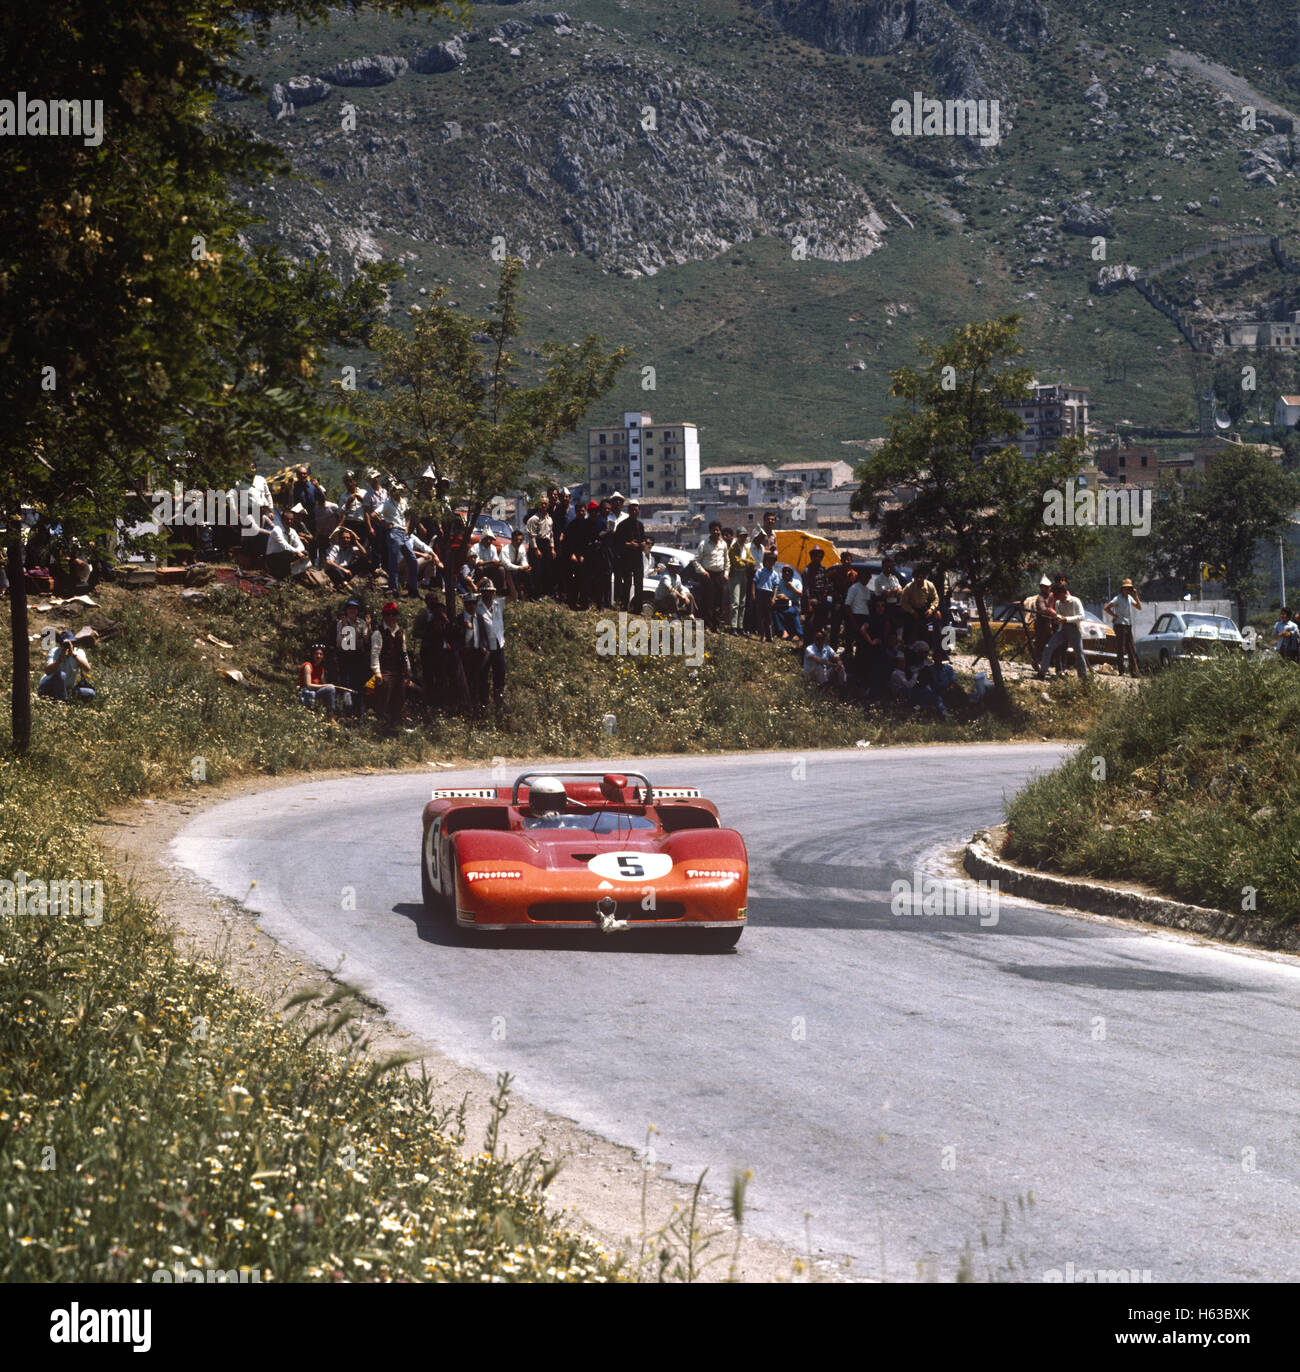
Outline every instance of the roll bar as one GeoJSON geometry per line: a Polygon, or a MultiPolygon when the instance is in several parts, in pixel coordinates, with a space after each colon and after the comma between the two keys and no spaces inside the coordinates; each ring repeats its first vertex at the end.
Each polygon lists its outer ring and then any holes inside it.
{"type": "MultiPolygon", "coordinates": [[[[579,778],[604,777],[611,774],[606,771],[557,771],[552,770],[528,772],[520,775],[514,783],[511,804],[518,807],[521,786],[533,777],[579,778]]],[[[619,772],[614,775],[624,775],[629,781],[637,780],[644,784],[645,797],[644,804],[652,804],[654,799],[653,789],[648,779],[644,774],[633,772],[619,772]]]]}

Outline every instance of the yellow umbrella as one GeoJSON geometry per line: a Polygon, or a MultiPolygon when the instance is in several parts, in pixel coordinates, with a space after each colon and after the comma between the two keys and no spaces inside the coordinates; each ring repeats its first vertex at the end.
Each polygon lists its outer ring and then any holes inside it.
{"type": "Polygon", "coordinates": [[[823,566],[827,567],[838,564],[841,560],[840,555],[828,539],[799,530],[776,530],[775,543],[779,561],[787,563],[800,572],[806,568],[813,548],[820,548],[823,552],[823,566]]]}

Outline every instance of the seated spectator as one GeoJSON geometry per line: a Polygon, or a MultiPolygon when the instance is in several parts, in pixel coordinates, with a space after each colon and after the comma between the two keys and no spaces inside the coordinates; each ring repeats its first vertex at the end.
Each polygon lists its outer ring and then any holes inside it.
{"type": "Polygon", "coordinates": [[[358,539],[349,527],[343,525],[337,531],[326,552],[323,568],[337,589],[349,584],[355,577],[364,575],[369,571],[370,565],[358,539]]]}
{"type": "Polygon", "coordinates": [[[915,708],[935,709],[941,718],[946,718],[946,708],[942,700],[932,687],[921,683],[918,677],[918,668],[909,667],[906,656],[900,652],[894,659],[894,666],[889,683],[890,694],[896,700],[910,704],[915,708]]]}
{"type": "Polygon", "coordinates": [[[417,566],[417,584],[427,587],[440,584],[443,565],[432,544],[413,531],[408,535],[410,546],[416,558],[417,566]]]}
{"type": "Polygon", "coordinates": [[[476,568],[477,578],[480,584],[484,578],[489,579],[497,590],[504,593],[506,586],[506,581],[500,553],[493,534],[485,528],[476,544],[478,557],[476,568]]]}
{"type": "Polygon", "coordinates": [[[1281,657],[1289,662],[1300,662],[1300,626],[1293,618],[1288,607],[1283,607],[1279,613],[1279,618],[1273,627],[1273,640],[1281,657]]]}
{"type": "Polygon", "coordinates": [[[299,671],[299,698],[302,704],[311,707],[319,704],[325,706],[332,716],[341,707],[350,712],[352,705],[350,694],[342,687],[326,681],[324,668],[325,656],[325,644],[317,643],[312,646],[309,657],[301,665],[299,671]]]}
{"type": "Polygon", "coordinates": [[[681,618],[698,618],[698,609],[693,595],[682,579],[680,572],[676,567],[669,568],[664,564],[657,564],[656,571],[658,578],[654,595],[654,608],[659,612],[681,618]]]}
{"type": "Polygon", "coordinates": [[[63,701],[73,698],[85,701],[94,700],[95,692],[89,684],[90,664],[84,652],[76,646],[72,632],[65,629],[58,634],[55,645],[49,653],[44,674],[38,682],[37,696],[63,701]]]}
{"type": "Polygon", "coordinates": [[[473,597],[477,600],[478,566],[478,558],[477,545],[471,543],[465,553],[466,561],[459,569],[456,586],[457,591],[466,598],[473,597]]]}
{"type": "Polygon", "coordinates": [[[814,635],[813,641],[804,650],[803,677],[822,686],[832,683],[838,686],[846,685],[846,672],[839,653],[828,644],[826,630],[820,627],[814,635]]]}
{"type": "Polygon", "coordinates": [[[501,563],[509,596],[512,601],[527,597],[530,589],[531,571],[524,531],[517,529],[512,532],[511,543],[501,551],[501,563]]]}
{"type": "Polygon", "coordinates": [[[780,583],[773,596],[772,609],[774,625],[779,631],[779,640],[786,641],[803,637],[803,629],[800,618],[799,607],[802,585],[796,586],[792,567],[786,566],[781,569],[780,583]]]}
{"type": "Polygon", "coordinates": [[[268,532],[266,558],[267,570],[278,580],[301,575],[311,567],[304,544],[296,528],[297,509],[291,509],[284,512],[278,525],[273,525],[268,532]]]}

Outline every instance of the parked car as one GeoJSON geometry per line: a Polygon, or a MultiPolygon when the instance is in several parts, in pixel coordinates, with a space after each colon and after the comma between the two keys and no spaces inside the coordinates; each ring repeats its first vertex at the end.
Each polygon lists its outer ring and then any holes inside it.
{"type": "Polygon", "coordinates": [[[675,548],[667,545],[653,545],[650,551],[646,570],[643,576],[643,597],[651,601],[658,586],[659,574],[656,568],[661,564],[668,570],[677,570],[685,585],[698,598],[699,586],[707,579],[707,575],[691,550],[675,548]]]}
{"type": "MultiPolygon", "coordinates": [[[[990,613],[990,628],[997,639],[999,651],[1020,647],[1028,651],[1032,650],[1034,621],[1033,598],[1026,598],[1025,602],[1014,602],[999,607],[990,613]]],[[[1080,629],[1086,659],[1090,661],[1115,661],[1115,637],[1113,629],[1092,612],[1085,609],[1085,617],[1080,629]]],[[[974,623],[975,641],[979,643],[978,624],[974,623]]]]}
{"type": "Polygon", "coordinates": [[[1234,621],[1229,617],[1190,611],[1162,613],[1156,620],[1150,632],[1136,640],[1135,647],[1140,667],[1146,668],[1169,667],[1174,661],[1206,658],[1223,652],[1248,651],[1247,644],[1234,621]]]}
{"type": "Polygon", "coordinates": [[[475,523],[473,534],[473,539],[476,544],[485,531],[490,532],[499,551],[510,544],[512,532],[511,525],[505,521],[486,514],[480,514],[475,523]]]}

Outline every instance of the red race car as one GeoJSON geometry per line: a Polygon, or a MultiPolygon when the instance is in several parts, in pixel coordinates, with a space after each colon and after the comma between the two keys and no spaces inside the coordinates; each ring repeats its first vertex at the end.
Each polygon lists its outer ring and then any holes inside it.
{"type": "Polygon", "coordinates": [[[421,867],[425,909],[431,914],[454,916],[458,927],[488,931],[586,928],[611,933],[629,930],[690,930],[692,937],[712,947],[733,948],[745,927],[748,871],[746,845],[738,832],[720,827],[717,809],[694,788],[654,788],[641,774],[523,773],[511,787],[437,788],[424,810],[421,867]]]}

